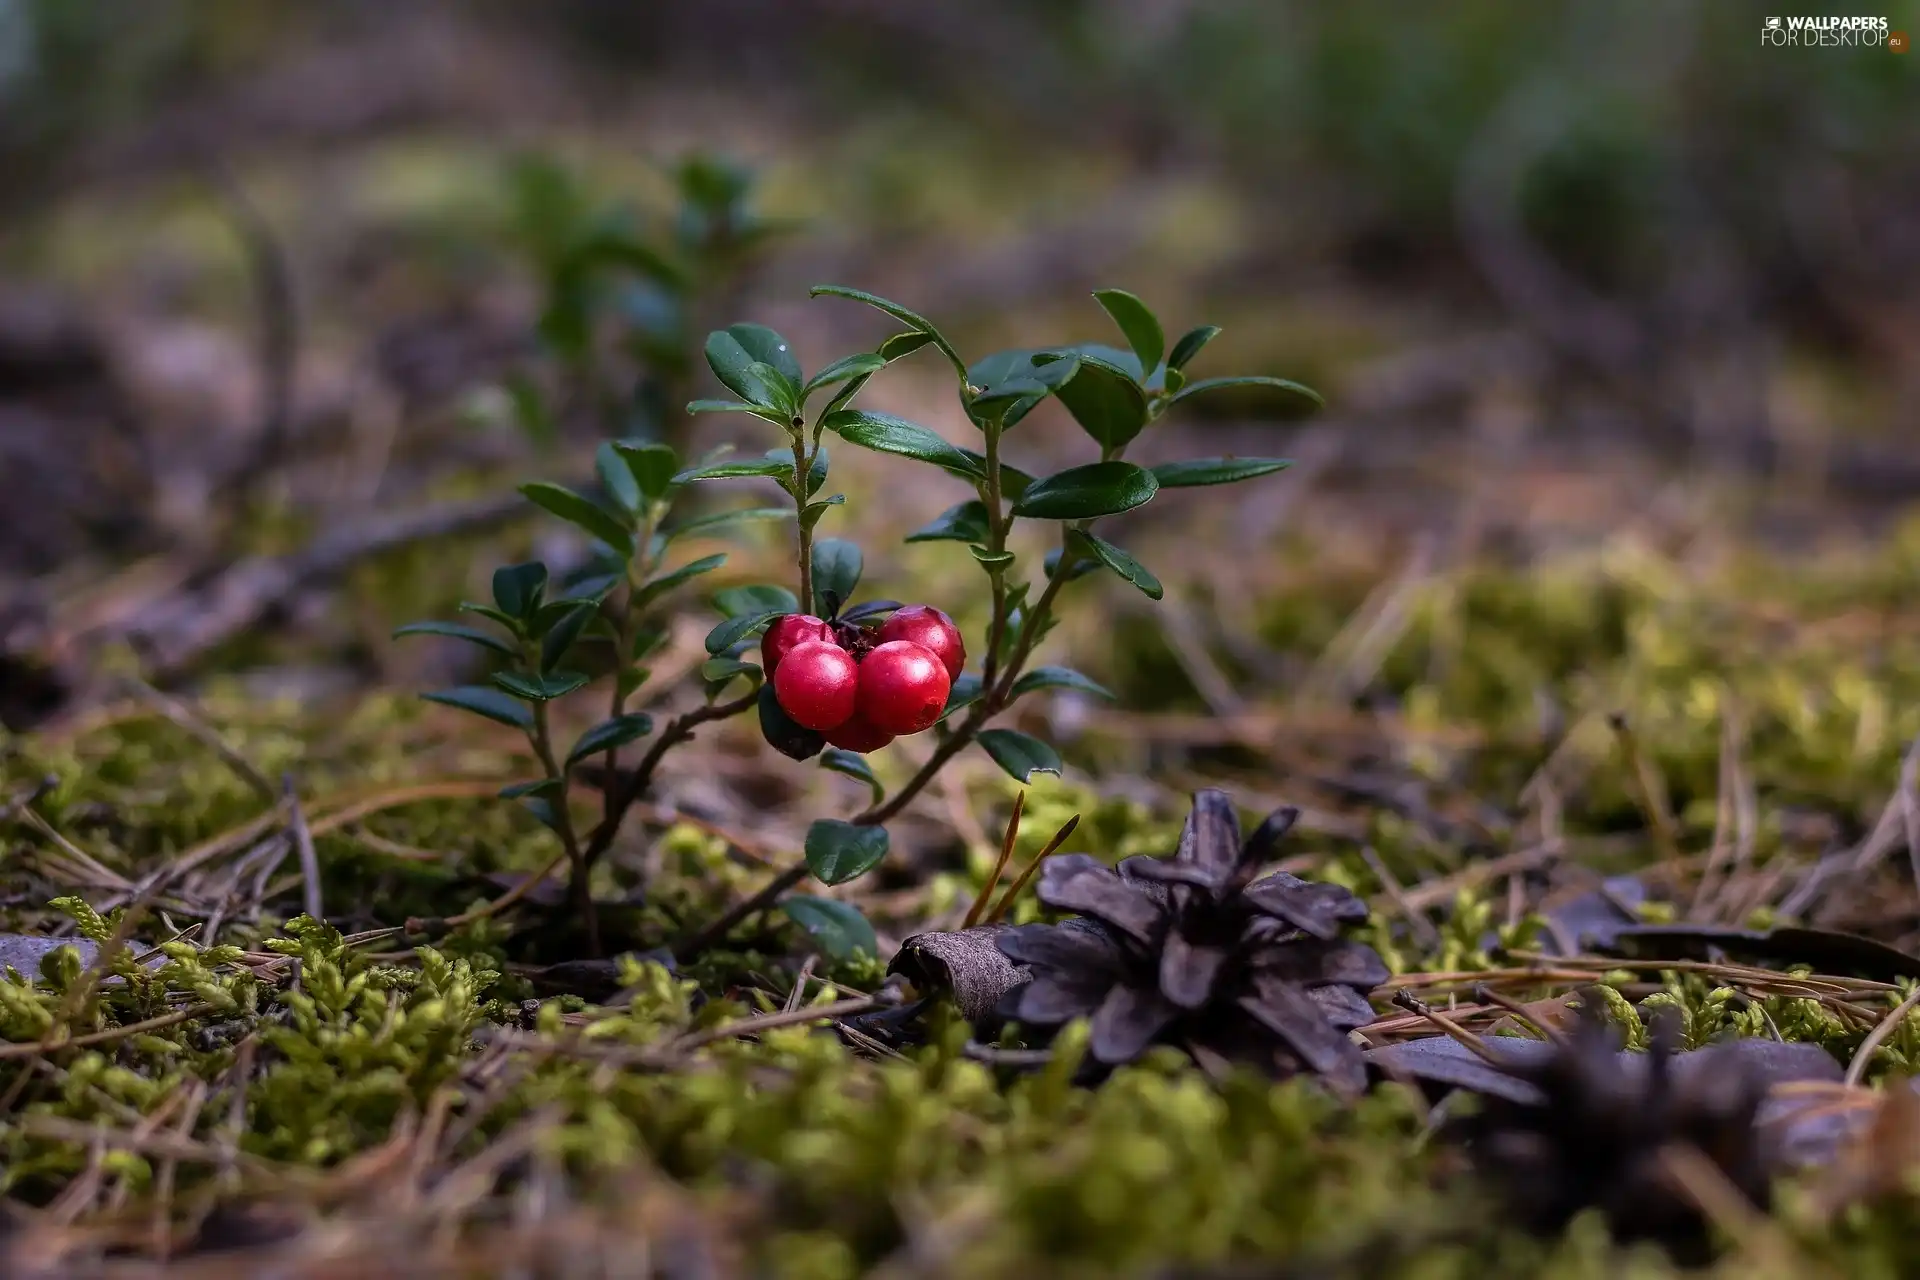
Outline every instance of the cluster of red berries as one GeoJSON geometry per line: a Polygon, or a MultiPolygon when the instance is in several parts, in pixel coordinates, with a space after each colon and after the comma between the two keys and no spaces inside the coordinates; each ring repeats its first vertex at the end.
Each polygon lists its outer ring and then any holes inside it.
{"type": "Polygon", "coordinates": [[[795,613],[775,619],[764,634],[761,649],[763,665],[779,708],[798,726],[822,734],[827,743],[859,754],[876,750],[899,736],[922,732],[938,722],[965,660],[964,641],[949,615],[925,604],[900,607],[877,630],[795,613]]]}

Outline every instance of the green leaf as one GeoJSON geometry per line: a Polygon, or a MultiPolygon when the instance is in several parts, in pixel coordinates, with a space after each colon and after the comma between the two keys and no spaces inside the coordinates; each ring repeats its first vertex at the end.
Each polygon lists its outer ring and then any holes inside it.
{"type": "Polygon", "coordinates": [[[910,534],[903,540],[908,543],[943,541],[959,541],[979,544],[988,541],[990,534],[987,509],[982,501],[970,500],[950,507],[933,521],[910,534]]]}
{"type": "Polygon", "coordinates": [[[801,393],[802,402],[824,387],[871,374],[885,368],[888,362],[886,357],[877,353],[859,353],[843,357],[816,373],[804,386],[801,393]]]}
{"type": "Polygon", "coordinates": [[[395,630],[392,635],[396,638],[412,635],[434,635],[460,639],[510,657],[516,653],[516,648],[496,636],[479,629],[452,622],[431,620],[407,624],[395,630]]]}
{"type": "Polygon", "coordinates": [[[527,707],[498,690],[483,686],[463,686],[421,695],[425,700],[462,709],[506,725],[523,729],[530,728],[533,722],[532,713],[527,707]]]}
{"type": "Polygon", "coordinates": [[[862,574],[863,556],[858,545],[845,539],[827,538],[815,543],[812,550],[812,576],[816,615],[826,617],[837,613],[839,608],[849,602],[862,574]]]}
{"type": "Polygon", "coordinates": [[[747,616],[771,611],[782,614],[800,612],[796,595],[786,587],[770,584],[752,584],[727,588],[715,593],[712,599],[713,605],[728,617],[747,616]]]}
{"type": "Polygon", "coordinates": [[[712,629],[706,638],[705,645],[706,651],[713,656],[723,654],[737,643],[761,631],[784,611],[765,610],[758,613],[742,615],[727,619],[712,629]]]}
{"type": "Polygon", "coordinates": [[[749,403],[714,399],[698,399],[687,402],[684,410],[691,415],[727,412],[744,412],[784,427],[790,426],[790,416],[776,410],[749,403]]]}
{"type": "Polygon", "coordinates": [[[879,863],[888,852],[889,838],[885,828],[877,825],[858,825],[840,820],[823,819],[814,821],[809,828],[804,845],[806,862],[813,875],[825,884],[836,885],[855,879],[879,863]]]}
{"type": "Polygon", "coordinates": [[[832,959],[845,961],[861,953],[878,956],[879,944],[873,927],[855,907],[845,902],[807,895],[791,895],[781,903],[781,910],[798,925],[807,931],[832,959]]]}
{"type": "Polygon", "coordinates": [[[557,833],[560,829],[560,822],[556,811],[550,799],[545,796],[526,796],[517,801],[544,826],[557,833]]]}
{"type": "Polygon", "coordinates": [[[822,487],[828,478],[830,466],[830,458],[825,443],[816,446],[808,467],[806,492],[809,499],[822,487]]]}
{"type": "Polygon", "coordinates": [[[984,547],[975,545],[969,547],[969,551],[980,564],[989,568],[1004,566],[1012,563],[1015,558],[1015,553],[1008,551],[993,552],[984,547]]]}
{"type": "Polygon", "coordinates": [[[605,441],[597,447],[595,460],[596,472],[608,493],[625,513],[632,516],[640,510],[643,500],[642,491],[630,469],[612,441],[605,441]]]}
{"type": "Polygon", "coordinates": [[[1093,295],[1123,333],[1145,372],[1150,373],[1158,366],[1165,351],[1165,337],[1160,323],[1152,311],[1135,295],[1119,289],[1096,290],[1093,295]]]}
{"type": "Polygon", "coordinates": [[[560,598],[564,602],[590,601],[597,602],[605,599],[625,578],[624,573],[587,573],[568,581],[560,598]]]}
{"type": "Polygon", "coordinates": [[[799,363],[786,339],[769,327],[753,323],[736,323],[727,327],[726,331],[750,356],[753,361],[768,364],[796,390],[802,384],[804,377],[799,363]]]}
{"type": "Polygon", "coordinates": [[[761,667],[734,657],[720,656],[709,659],[701,665],[700,674],[710,701],[714,698],[733,680],[742,676],[748,676],[757,683],[762,675],[761,667]]]}
{"type": "Polygon", "coordinates": [[[619,518],[585,497],[561,486],[545,482],[530,482],[520,486],[519,490],[524,496],[552,514],[578,527],[627,558],[631,557],[634,551],[633,534],[619,518]]]}
{"type": "Polygon", "coordinates": [[[984,692],[981,677],[977,673],[963,672],[951,685],[949,697],[940,717],[944,720],[956,711],[978,700],[984,692]]]}
{"type": "Polygon", "coordinates": [[[541,645],[541,666],[543,670],[553,669],[570,650],[584,628],[598,613],[598,602],[586,601],[574,604],[545,627],[541,645]]]}
{"type": "Polygon", "coordinates": [[[779,705],[772,684],[769,680],[761,685],[756,704],[761,733],[764,740],[782,754],[794,760],[804,760],[820,753],[825,745],[824,737],[818,732],[804,728],[793,721],[779,705]]]}
{"type": "Polygon", "coordinates": [[[1071,689],[1112,701],[1116,695],[1078,671],[1062,666],[1041,666],[1025,673],[1013,684],[1011,692],[1015,698],[1043,689],[1054,688],[1071,689]]]}
{"type": "Polygon", "coordinates": [[[980,731],[978,742],[1004,771],[1021,783],[1030,783],[1034,773],[1048,773],[1058,776],[1062,768],[1060,757],[1051,746],[1031,736],[1015,730],[997,728],[980,731]]]}
{"type": "Polygon", "coordinates": [[[1113,353],[1125,357],[1125,364],[1083,348],[1050,353],[1060,360],[1077,358],[1078,368],[1054,393],[1085,432],[1106,449],[1117,449],[1129,443],[1149,421],[1146,395],[1128,366],[1134,359],[1130,353],[1113,353]]]}
{"type": "Polygon", "coordinates": [[[1089,553],[1083,554],[1077,552],[1069,556],[1064,555],[1062,548],[1056,547],[1049,550],[1043,558],[1043,572],[1050,579],[1058,575],[1063,557],[1069,561],[1066,581],[1070,582],[1103,568],[1103,564],[1089,553]]]}
{"type": "Polygon", "coordinates": [[[524,633],[524,621],[494,607],[472,602],[462,602],[457,608],[462,612],[473,613],[487,618],[506,628],[516,636],[524,633]]]}
{"type": "Polygon", "coordinates": [[[1137,588],[1151,599],[1158,600],[1163,597],[1164,591],[1161,583],[1155,576],[1124,550],[1093,535],[1076,530],[1069,538],[1077,550],[1090,555],[1137,588]]]}
{"type": "Polygon", "coordinates": [[[714,530],[738,524],[781,520],[793,518],[796,512],[790,507],[764,507],[739,509],[712,513],[689,520],[666,532],[664,536],[669,541],[694,533],[707,533],[714,530]]]}
{"type": "Polygon", "coordinates": [[[716,377],[730,390],[760,409],[777,409],[789,414],[797,396],[800,378],[790,352],[780,352],[785,342],[763,326],[737,325],[710,333],[705,346],[706,358],[716,377]],[[741,340],[740,331],[745,331],[752,346],[741,340]]]}
{"type": "Polygon", "coordinates": [[[844,610],[841,615],[841,621],[852,622],[893,612],[902,607],[902,602],[888,599],[869,599],[844,610]]]}
{"type": "Polygon", "coordinates": [[[613,448],[622,457],[633,479],[643,494],[656,501],[663,499],[680,480],[676,473],[679,468],[677,453],[669,446],[661,443],[639,443],[627,441],[614,441],[613,448]]]}
{"type": "Polygon", "coordinates": [[[562,670],[531,677],[519,672],[497,672],[491,677],[498,686],[517,697],[533,701],[549,701],[575,691],[588,683],[589,677],[583,673],[562,670]]]}
{"type": "Polygon", "coordinates": [[[1211,324],[1198,326],[1190,330],[1177,341],[1167,359],[1168,369],[1181,370],[1215,337],[1222,331],[1220,327],[1211,324]]]}
{"type": "Polygon", "coordinates": [[[495,604],[502,613],[516,619],[526,619],[539,604],[547,579],[547,567],[538,561],[499,568],[493,573],[492,588],[495,604]]]}
{"type": "Polygon", "coordinates": [[[605,720],[585,731],[576,742],[566,758],[565,765],[569,768],[583,759],[627,744],[650,733],[653,726],[652,718],[644,713],[628,713],[605,720]]]}
{"type": "Polygon", "coordinates": [[[985,474],[962,451],[924,426],[890,415],[862,410],[842,410],[826,416],[821,425],[852,443],[870,449],[925,461],[976,481],[985,474]]]}
{"type": "Polygon", "coordinates": [[[866,783],[870,789],[872,803],[877,805],[884,799],[885,789],[864,757],[856,753],[838,748],[829,748],[820,759],[823,767],[866,783]]]}
{"type": "Polygon", "coordinates": [[[801,524],[804,529],[811,532],[830,508],[845,504],[845,494],[835,494],[825,498],[808,504],[801,513],[801,524]]]}
{"type": "Polygon", "coordinates": [[[799,390],[798,386],[787,381],[783,374],[773,366],[756,360],[748,369],[750,375],[757,378],[773,390],[773,406],[789,426],[798,426],[800,413],[799,390]]]}
{"type": "Polygon", "coordinates": [[[785,460],[774,457],[723,462],[689,468],[671,477],[674,484],[682,484],[714,479],[749,477],[770,477],[784,481],[792,475],[793,466],[790,452],[785,460]]]}
{"type": "Polygon", "coordinates": [[[1077,356],[1036,365],[1032,349],[1017,349],[993,353],[977,362],[968,371],[968,382],[978,390],[969,407],[977,420],[1000,423],[1004,427],[1014,426],[1060,384],[1070,379],[1077,370],[1077,356]]]}
{"type": "Polygon", "coordinates": [[[667,592],[693,578],[715,570],[725,564],[728,557],[724,552],[701,558],[647,581],[635,597],[635,608],[643,607],[667,592]]]}
{"type": "Polygon", "coordinates": [[[1161,488],[1193,487],[1233,483],[1278,472],[1293,465],[1289,459],[1220,457],[1187,460],[1159,465],[1152,469],[1161,488]]]}
{"type": "Polygon", "coordinates": [[[890,363],[921,349],[933,341],[932,336],[918,329],[889,336],[879,346],[876,353],[890,363]]]}
{"type": "Polygon", "coordinates": [[[1149,501],[1159,489],[1153,473],[1128,461],[1112,460],[1068,469],[1032,482],[1012,508],[1014,515],[1030,518],[1060,520],[1088,519],[1128,511],[1149,501]]]}
{"type": "Polygon", "coordinates": [[[1288,380],[1262,376],[1236,376],[1204,379],[1189,384],[1167,400],[1169,406],[1185,402],[1199,395],[1215,391],[1245,388],[1264,388],[1282,392],[1292,397],[1305,400],[1315,407],[1324,407],[1324,401],[1320,394],[1301,384],[1288,380]]]}
{"type": "Polygon", "coordinates": [[[930,321],[898,304],[870,293],[842,286],[824,285],[810,288],[810,296],[835,296],[861,302],[887,313],[922,334],[942,351],[960,377],[964,379],[967,373],[966,363],[951,344],[930,321]]]}
{"type": "Polygon", "coordinates": [[[558,778],[542,778],[542,779],[512,784],[502,788],[497,792],[498,797],[504,799],[519,799],[527,796],[557,794],[562,787],[562,780],[558,778]]]}

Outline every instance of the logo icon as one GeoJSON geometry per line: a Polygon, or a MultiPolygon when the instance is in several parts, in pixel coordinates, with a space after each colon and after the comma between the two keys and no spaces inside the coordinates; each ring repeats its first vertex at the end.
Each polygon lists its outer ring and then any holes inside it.
{"type": "Polygon", "coordinates": [[[1778,31],[1781,27],[1781,19],[1778,17],[1770,17],[1766,19],[1766,30],[1771,31],[1778,31]]]}
{"type": "Polygon", "coordinates": [[[1909,37],[1904,31],[1893,31],[1888,33],[1887,40],[1887,46],[1889,50],[1897,54],[1904,54],[1909,52],[1911,48],[1909,37]]]}

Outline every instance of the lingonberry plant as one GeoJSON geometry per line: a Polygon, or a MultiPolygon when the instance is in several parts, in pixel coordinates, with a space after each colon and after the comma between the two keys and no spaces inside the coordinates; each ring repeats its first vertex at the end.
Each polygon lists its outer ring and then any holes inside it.
{"type": "MultiPolygon", "coordinates": [[[[1067,667],[1030,665],[1074,579],[1106,569],[1156,600],[1162,584],[1131,554],[1094,532],[1095,522],[1145,504],[1162,488],[1225,484],[1271,474],[1289,465],[1283,458],[1212,457],[1143,468],[1123,456],[1138,434],[1171,408],[1216,389],[1262,387],[1317,404],[1320,397],[1298,383],[1258,375],[1190,380],[1185,368],[1220,330],[1201,325],[1168,347],[1159,320],[1136,296],[1114,289],[1094,294],[1129,343],[1126,349],[1096,343],[997,352],[970,364],[927,318],[861,290],[823,285],[812,292],[867,303],[905,326],[872,351],[848,355],[807,377],[781,334],[751,323],[711,333],[704,352],[715,377],[737,398],[694,401],[689,412],[743,412],[771,425],[779,443],[759,458],[718,453],[687,467],[666,444],[613,440],[598,451],[599,497],[540,481],[521,488],[531,501],[585,533],[598,546],[594,559],[551,591],[544,565],[513,565],[495,573],[493,603],[462,606],[496,625],[498,633],[450,622],[415,623],[399,631],[460,637],[500,657],[492,682],[425,695],[525,731],[543,776],[507,789],[555,831],[572,871],[572,895],[595,948],[599,946],[587,880],[665,754],[703,724],[757,709],[763,737],[781,753],[854,776],[870,785],[872,802],[852,818],[813,821],[801,862],[681,944],[695,950],[792,891],[808,874],[833,885],[868,872],[889,850],[885,826],[960,752],[976,744],[1017,780],[1062,768],[1050,744],[991,722],[1023,696],[1053,687],[1106,695],[1091,679],[1067,667]],[[934,467],[971,485],[975,496],[945,510],[906,541],[963,543],[982,571],[991,607],[975,670],[967,670],[968,646],[949,615],[934,605],[854,599],[864,564],[858,545],[814,533],[844,494],[819,495],[830,473],[825,437],[934,467]],[[702,702],[655,727],[655,715],[629,707],[657,701],[645,663],[665,634],[654,613],[668,593],[723,564],[724,554],[669,566],[677,539],[743,521],[794,520],[793,588],[763,583],[717,591],[710,602],[724,617],[707,635],[702,702]],[[954,445],[923,425],[853,406],[867,382],[893,362],[930,346],[950,365],[967,418],[980,433],[979,449],[954,445]],[[1099,459],[1036,479],[1004,460],[1006,435],[1052,396],[1099,446],[1099,459]],[[772,479],[791,505],[731,509],[677,520],[674,504],[690,485],[742,478],[772,479]],[[606,714],[562,753],[552,734],[551,704],[594,683],[577,654],[592,646],[607,677],[606,714]],[[900,737],[929,731],[938,739],[926,762],[890,796],[862,756],[900,737]],[[1024,575],[1009,536],[1020,519],[1053,525],[1059,538],[1034,577],[1024,575]],[[567,800],[578,769],[598,756],[603,764],[600,818],[583,833],[567,800]],[[651,746],[631,769],[620,769],[620,750],[651,735],[651,746]]],[[[786,910],[829,943],[872,933],[841,903],[796,897],[786,910]]]]}

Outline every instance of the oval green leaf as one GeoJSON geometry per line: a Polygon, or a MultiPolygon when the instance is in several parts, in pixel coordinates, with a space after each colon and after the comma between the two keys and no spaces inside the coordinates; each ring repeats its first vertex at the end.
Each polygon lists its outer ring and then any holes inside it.
{"type": "Polygon", "coordinates": [[[674,486],[679,465],[678,456],[671,446],[658,442],[614,441],[611,446],[623,459],[631,476],[640,489],[648,498],[656,500],[664,498],[674,486]]]}
{"type": "Polygon", "coordinates": [[[1159,465],[1152,469],[1161,488],[1194,487],[1233,483],[1275,473],[1292,466],[1291,460],[1276,458],[1259,458],[1220,457],[1187,460],[1159,465]]]}
{"type": "Polygon", "coordinates": [[[516,652],[514,647],[493,634],[453,622],[430,620],[408,624],[396,629],[392,634],[395,638],[413,635],[433,635],[454,638],[475,644],[501,654],[511,656],[516,652]]]}
{"type": "Polygon", "coordinates": [[[1314,407],[1324,407],[1324,399],[1317,391],[1296,382],[1267,376],[1235,376],[1204,379],[1189,384],[1168,400],[1169,406],[1185,402],[1199,395],[1224,390],[1251,388],[1262,388],[1283,392],[1289,396],[1305,400],[1314,407]]]}
{"type": "Polygon", "coordinates": [[[773,584],[749,584],[723,589],[712,596],[712,604],[728,618],[771,612],[783,614],[800,612],[796,595],[788,588],[773,584]]]}
{"type": "MultiPolygon", "coordinates": [[[[925,336],[942,351],[961,378],[966,378],[967,367],[955,348],[933,324],[923,316],[889,300],[864,291],[836,285],[819,285],[809,289],[809,297],[832,296],[861,302],[889,314],[925,336]]],[[[882,352],[886,354],[886,344],[882,345],[882,352]]],[[[888,359],[898,358],[889,353],[888,359]]]]}
{"type": "Polygon", "coordinates": [[[983,474],[964,452],[924,426],[891,415],[863,410],[841,410],[828,415],[821,425],[852,443],[865,448],[928,462],[977,481],[983,474]]]}
{"type": "Polygon", "coordinates": [[[482,686],[463,686],[421,695],[424,700],[462,709],[511,727],[526,729],[531,727],[533,720],[530,708],[499,690],[482,686]]]}
{"type": "Polygon", "coordinates": [[[885,789],[863,756],[854,752],[838,748],[830,748],[822,754],[821,763],[823,767],[866,783],[870,789],[872,803],[877,805],[884,799],[885,789]]]}
{"type": "Polygon", "coordinates": [[[810,871],[820,881],[829,885],[845,883],[863,874],[879,863],[888,852],[889,838],[885,828],[877,825],[859,825],[835,819],[823,819],[812,822],[805,840],[805,858],[810,871]]]}
{"type": "Polygon", "coordinates": [[[864,557],[857,544],[845,539],[827,538],[814,543],[812,554],[812,574],[815,612],[822,617],[837,613],[839,609],[849,602],[862,574],[864,557]]]}
{"type": "Polygon", "coordinates": [[[824,387],[874,373],[885,367],[888,362],[885,357],[877,353],[859,353],[841,358],[815,374],[803,387],[801,395],[802,401],[824,387]]]}
{"type": "MultiPolygon", "coordinates": [[[[1148,407],[1145,393],[1126,364],[1081,349],[1077,354],[1078,368],[1054,393],[1082,429],[1105,449],[1118,449],[1136,437],[1148,421],[1148,407]]],[[[1075,351],[1055,353],[1062,359],[1076,358],[1075,351]]],[[[1130,353],[1117,353],[1129,364],[1135,359],[1130,353]]]]}
{"type": "Polygon", "coordinates": [[[1102,289],[1092,294],[1120,329],[1139,360],[1143,370],[1150,373],[1158,366],[1165,351],[1164,331],[1156,316],[1137,296],[1120,289],[1102,289]]]}
{"type": "Polygon", "coordinates": [[[1152,600],[1161,600],[1164,594],[1163,586],[1155,576],[1124,550],[1095,536],[1077,531],[1072,538],[1073,546],[1083,554],[1089,555],[1133,585],[1152,600]]]}
{"type": "Polygon", "coordinates": [[[492,577],[492,590],[495,604],[502,613],[516,619],[525,619],[538,605],[547,580],[548,573],[545,565],[539,561],[497,568],[492,577]]]}
{"type": "Polygon", "coordinates": [[[785,461],[773,458],[746,459],[693,467],[680,472],[672,477],[673,483],[681,484],[715,479],[753,477],[767,477],[785,480],[792,475],[793,466],[790,453],[785,461]]]}
{"type": "Polygon", "coordinates": [[[568,605],[563,602],[555,602],[562,605],[553,618],[544,622],[544,629],[541,638],[541,664],[543,669],[555,668],[569,651],[589,622],[599,614],[598,600],[585,600],[568,605]]]}
{"type": "Polygon", "coordinates": [[[878,941],[873,927],[855,907],[845,902],[807,895],[793,895],[782,902],[781,910],[798,925],[807,931],[828,955],[835,960],[847,960],[860,953],[878,955],[878,941]]]}
{"type": "Polygon", "coordinates": [[[1175,370],[1182,370],[1210,342],[1222,331],[1220,327],[1208,324],[1195,327],[1182,336],[1175,344],[1167,360],[1168,368],[1175,370]]]}
{"type": "Polygon", "coordinates": [[[978,500],[969,500],[949,508],[933,521],[908,535],[903,541],[910,543],[945,541],[957,541],[980,544],[989,540],[988,514],[984,503],[978,500]]]}
{"type": "Polygon", "coordinates": [[[1016,698],[1032,692],[1052,688],[1069,689],[1112,701],[1115,696],[1112,692],[1078,671],[1062,666],[1043,666],[1024,673],[1012,686],[1012,694],[1016,698]]]}
{"type": "Polygon", "coordinates": [[[586,685],[589,681],[587,674],[571,671],[555,671],[532,677],[520,672],[495,672],[492,677],[495,683],[514,696],[532,701],[548,701],[561,697],[586,685]]]}
{"type": "Polygon", "coordinates": [[[791,507],[761,507],[740,509],[711,513],[687,521],[666,532],[664,538],[669,541],[694,533],[706,534],[716,530],[740,524],[781,520],[793,518],[796,513],[791,507]]]}
{"type": "Polygon", "coordinates": [[[1035,773],[1048,773],[1058,776],[1063,768],[1060,758],[1051,746],[1029,735],[1011,729],[987,729],[978,734],[978,742],[1002,769],[1017,781],[1029,783],[1035,773]]]}
{"type": "Polygon", "coordinates": [[[1073,468],[1033,481],[1014,505],[1012,514],[1028,518],[1062,520],[1088,519],[1126,511],[1147,503],[1160,487],[1152,472],[1129,462],[1113,460],[1073,468]]]}
{"type": "Polygon", "coordinates": [[[642,607],[674,588],[694,578],[723,566],[728,558],[724,552],[701,558],[649,580],[635,596],[635,607],[642,607]]]}
{"type": "Polygon", "coordinates": [[[766,611],[738,616],[725,620],[710,631],[705,641],[705,648],[710,655],[718,655],[724,653],[739,642],[759,632],[784,611],[766,611]]]}
{"type": "Polygon", "coordinates": [[[764,325],[742,322],[728,326],[726,331],[755,362],[767,364],[797,389],[803,381],[802,370],[786,339],[776,331],[764,325]]]}
{"type": "Polygon", "coordinates": [[[606,441],[597,446],[595,460],[596,472],[607,492],[626,515],[632,516],[639,512],[645,496],[631,471],[613,441],[606,441]]]}
{"type": "Polygon", "coordinates": [[[614,550],[624,558],[630,558],[634,551],[633,534],[620,518],[589,499],[562,486],[546,482],[530,482],[519,486],[519,491],[531,501],[550,513],[574,525],[614,550]]]}
{"type": "Polygon", "coordinates": [[[576,742],[566,758],[566,766],[570,767],[587,757],[620,747],[650,733],[653,726],[652,718],[644,713],[629,713],[607,719],[587,730],[576,742]]]}

